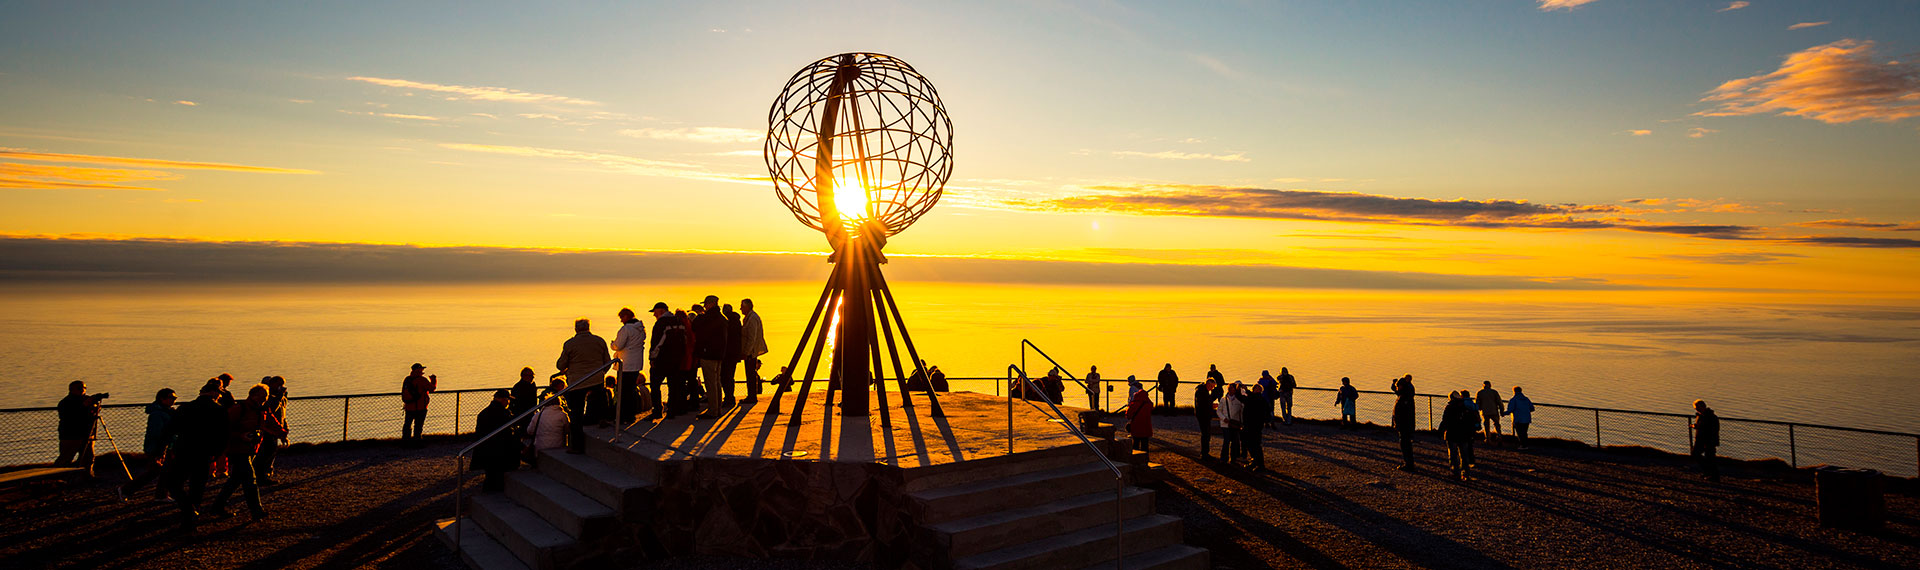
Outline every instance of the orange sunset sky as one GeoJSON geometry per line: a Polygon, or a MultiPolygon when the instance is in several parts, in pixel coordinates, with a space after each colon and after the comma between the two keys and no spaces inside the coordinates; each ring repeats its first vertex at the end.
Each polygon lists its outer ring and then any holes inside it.
{"type": "Polygon", "coordinates": [[[1677,289],[1786,291],[1813,297],[1912,297],[1920,285],[1920,5],[1913,2],[1674,2],[1662,0],[1205,4],[1077,2],[628,3],[611,6],[467,3],[350,9],[334,5],[22,3],[0,9],[0,232],[22,248],[58,239],[361,243],[676,252],[824,252],[821,235],[796,223],[774,197],[761,156],[768,105],[795,69],[833,53],[870,50],[906,59],[936,84],[955,125],[955,171],[940,206],[888,245],[889,254],[1022,260],[1268,266],[1480,276],[1677,289]]]}

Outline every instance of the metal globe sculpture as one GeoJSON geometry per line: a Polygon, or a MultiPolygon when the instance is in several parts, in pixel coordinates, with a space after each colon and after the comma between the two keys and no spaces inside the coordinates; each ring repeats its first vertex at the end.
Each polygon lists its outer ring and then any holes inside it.
{"type": "Polygon", "coordinates": [[[770,109],[764,155],[778,197],[804,225],[828,233],[831,242],[843,230],[849,237],[871,235],[883,239],[905,230],[938,202],[952,169],[952,125],[932,83],[901,59],[876,53],[846,53],[815,61],[792,76],[770,109]]]}
{"type": "MultiPolygon", "coordinates": [[[[880,53],[846,53],[814,61],[792,76],[772,105],[764,154],[777,196],[802,223],[823,232],[834,251],[828,260],[835,265],[788,366],[800,384],[790,423],[798,425],[823,356],[831,353],[826,399],[829,408],[838,392],[841,416],[867,416],[869,395],[876,396],[883,426],[890,426],[886,381],[896,382],[904,413],[915,413],[907,382],[909,366],[922,379],[927,374],[879,266],[887,261],[882,251],[888,238],[905,230],[935,205],[952,170],[952,125],[932,84],[902,60],[880,53]],[[890,371],[883,356],[890,357],[890,371]]],[[[929,386],[921,389],[933,417],[942,415],[937,397],[929,386]]],[[[769,404],[768,413],[777,413],[789,384],[782,384],[769,404]]]]}

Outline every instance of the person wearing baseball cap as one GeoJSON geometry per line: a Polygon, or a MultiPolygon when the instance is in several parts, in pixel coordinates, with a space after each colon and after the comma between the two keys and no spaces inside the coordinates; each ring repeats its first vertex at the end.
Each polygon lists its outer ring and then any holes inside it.
{"type": "Polygon", "coordinates": [[[403,403],[404,416],[401,440],[403,445],[420,446],[431,393],[437,388],[437,376],[424,374],[426,367],[419,363],[413,363],[409,374],[403,381],[401,396],[403,403]]]}
{"type": "Polygon", "coordinates": [[[651,420],[660,418],[663,413],[668,420],[687,411],[686,405],[690,397],[689,387],[684,382],[683,371],[690,366],[688,340],[689,328],[684,320],[673,314],[666,302],[656,302],[650,311],[656,319],[650,340],[648,356],[651,364],[651,375],[650,384],[654,394],[652,412],[644,419],[651,420]]]}
{"type": "Polygon", "coordinates": [[[489,405],[478,414],[475,424],[477,432],[484,436],[491,434],[474,452],[474,466],[486,472],[482,487],[482,492],[502,492],[505,487],[504,473],[514,469],[518,466],[520,449],[519,436],[516,429],[510,428],[494,433],[497,429],[509,425],[514,416],[510,408],[514,398],[509,390],[502,389],[495,392],[489,405]]]}

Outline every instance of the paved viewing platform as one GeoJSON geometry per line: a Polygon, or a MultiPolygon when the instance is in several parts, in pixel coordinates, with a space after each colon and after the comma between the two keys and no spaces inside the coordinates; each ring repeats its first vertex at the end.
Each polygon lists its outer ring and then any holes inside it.
{"type": "MultiPolygon", "coordinates": [[[[1464,485],[1448,479],[1439,438],[1423,433],[1417,441],[1421,470],[1399,472],[1397,443],[1386,430],[1346,430],[1308,422],[1266,432],[1268,474],[1194,460],[1197,433],[1191,416],[1157,416],[1153,460],[1166,468],[1152,501],[1155,511],[1182,519],[1185,544],[1209,549],[1214,567],[1237,568],[1920,568],[1920,498],[1890,492],[1886,528],[1872,534],[1823,528],[1816,521],[1813,485],[1803,473],[1729,466],[1725,484],[1707,484],[1683,458],[1545,445],[1526,452],[1480,446],[1478,481],[1464,485]]],[[[272,519],[250,524],[245,516],[201,523],[201,537],[187,542],[171,535],[176,511],[146,494],[122,504],[104,484],[28,483],[0,491],[0,558],[10,568],[464,568],[448,547],[432,537],[433,522],[452,515],[449,459],[460,444],[444,438],[423,449],[403,449],[386,442],[357,442],[291,450],[280,458],[281,484],[264,491],[272,519]]],[[[699,555],[660,560],[624,559],[619,563],[632,568],[845,568],[857,565],[699,555]]],[[[668,427],[647,433],[648,440],[691,452],[722,453],[749,429],[728,432],[721,429],[668,427]]],[[[997,413],[1004,431],[1004,399],[997,413]]]]}

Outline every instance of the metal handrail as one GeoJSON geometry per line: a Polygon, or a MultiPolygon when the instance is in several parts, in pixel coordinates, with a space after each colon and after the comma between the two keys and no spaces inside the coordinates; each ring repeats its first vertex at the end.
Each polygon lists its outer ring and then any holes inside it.
{"type": "Polygon", "coordinates": [[[1020,367],[1024,373],[1026,366],[1026,349],[1030,347],[1037,353],[1051,363],[1053,367],[1066,375],[1067,379],[1072,380],[1081,386],[1082,390],[1091,392],[1091,388],[1087,386],[1085,382],[1074,376],[1067,367],[1061,364],[1046,353],[1028,339],[1021,339],[1021,360],[1020,367]]]}
{"type": "Polygon", "coordinates": [[[617,358],[610,361],[590,374],[594,381],[571,384],[541,400],[528,410],[512,418],[487,434],[480,436],[477,440],[454,455],[456,468],[453,473],[455,509],[453,518],[454,534],[454,549],[457,555],[463,551],[463,532],[466,525],[461,522],[463,509],[462,478],[466,470],[465,458],[484,443],[539,411],[549,403],[583,386],[605,386],[604,373],[622,362],[617,358]]]}
{"type": "MultiPolygon", "coordinates": [[[[1047,395],[1034,384],[1021,367],[1010,364],[1008,368],[1009,381],[1016,379],[1023,383],[1023,400],[1026,394],[1038,394],[1040,398],[1052,411],[1052,415],[1059,417],[1070,432],[1074,435],[1108,467],[1115,477],[1116,547],[1115,569],[1124,568],[1124,494],[1125,474],[1103,452],[1098,449],[1071,418],[1067,417],[1047,395]]],[[[1012,425],[1012,408],[1013,396],[1010,391],[1008,395],[1008,435],[1009,455],[1013,453],[1012,425]]]]}

